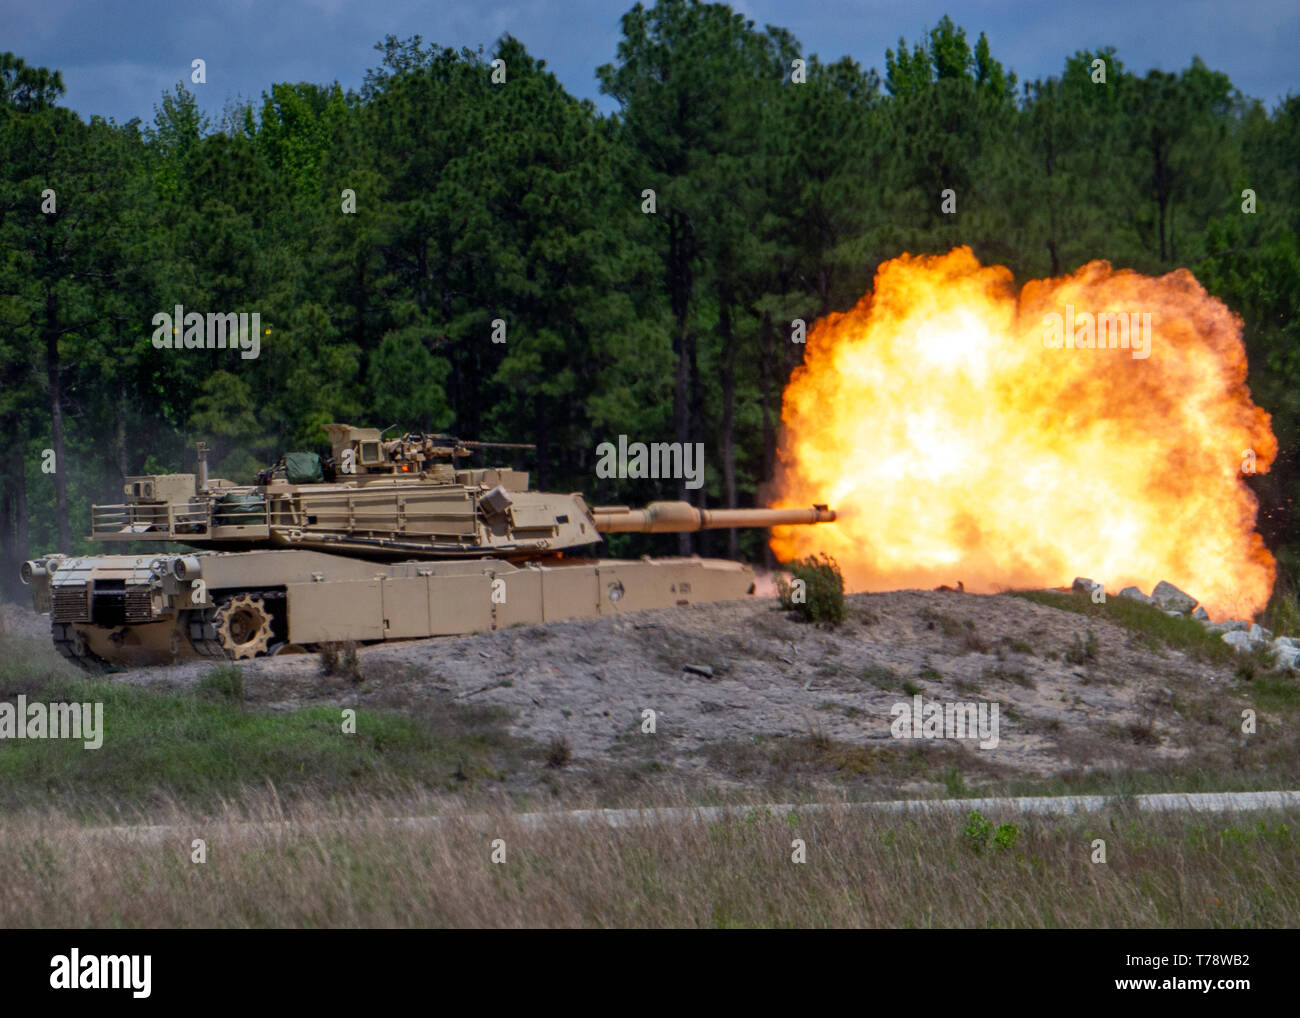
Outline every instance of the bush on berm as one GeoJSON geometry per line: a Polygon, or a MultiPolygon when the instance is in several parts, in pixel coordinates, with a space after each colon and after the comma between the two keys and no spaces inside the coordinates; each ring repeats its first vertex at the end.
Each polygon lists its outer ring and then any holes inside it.
{"type": "Polygon", "coordinates": [[[836,561],[822,552],[820,557],[814,556],[794,561],[786,565],[793,578],[778,577],[777,584],[778,593],[783,609],[796,611],[806,622],[838,624],[844,620],[845,612],[843,576],[836,561]],[[803,581],[802,592],[794,581],[803,581]]]}

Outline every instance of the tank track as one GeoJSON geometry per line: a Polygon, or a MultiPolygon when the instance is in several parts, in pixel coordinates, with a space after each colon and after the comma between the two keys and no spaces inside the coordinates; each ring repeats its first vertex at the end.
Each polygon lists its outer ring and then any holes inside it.
{"type": "Polygon", "coordinates": [[[215,658],[226,658],[227,654],[220,642],[216,629],[216,606],[206,609],[186,610],[185,631],[193,648],[200,656],[215,658]]]}
{"type": "Polygon", "coordinates": [[[90,650],[86,645],[83,637],[69,623],[51,622],[51,632],[53,643],[58,653],[82,669],[92,674],[101,674],[107,670],[108,663],[90,650]]]}

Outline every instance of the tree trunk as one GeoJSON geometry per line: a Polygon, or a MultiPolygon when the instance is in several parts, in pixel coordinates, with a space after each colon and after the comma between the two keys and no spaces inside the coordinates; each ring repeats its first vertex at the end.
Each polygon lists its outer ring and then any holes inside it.
{"type": "Polygon", "coordinates": [[[537,490],[544,491],[548,489],[548,477],[549,440],[547,411],[544,394],[538,393],[534,398],[535,428],[536,436],[537,490]]]}
{"type": "MultiPolygon", "coordinates": [[[[770,312],[764,312],[760,345],[760,411],[762,431],[762,445],[760,465],[760,491],[773,480],[775,467],[776,430],[774,426],[772,408],[773,396],[772,389],[773,375],[772,350],[774,327],[770,312]]],[[[764,542],[764,566],[769,569],[775,566],[769,542],[764,542]]]]}
{"type": "MultiPolygon", "coordinates": [[[[58,300],[54,282],[50,280],[47,285],[44,331],[47,386],[49,394],[51,418],[51,442],[54,453],[57,533],[59,552],[70,555],[71,543],[67,504],[67,490],[61,392],[61,373],[58,346],[58,300]]],[[[53,262],[52,234],[47,237],[47,257],[53,262]]]]}
{"type": "Polygon", "coordinates": [[[12,578],[18,567],[18,555],[16,537],[16,521],[14,503],[14,481],[7,475],[0,490],[0,602],[16,596],[17,584],[12,578]]]}
{"type": "Polygon", "coordinates": [[[1169,251],[1170,261],[1174,263],[1178,261],[1177,249],[1175,233],[1176,233],[1176,221],[1174,213],[1174,202],[1172,196],[1168,202],[1168,217],[1169,251]]]}
{"type": "MultiPolygon", "coordinates": [[[[688,283],[686,276],[688,267],[685,263],[683,229],[678,216],[670,212],[668,216],[669,232],[668,281],[674,322],[673,352],[676,359],[676,370],[673,413],[675,439],[684,452],[690,440],[689,400],[690,367],[688,327],[689,306],[688,283]]],[[[679,554],[689,556],[691,547],[691,534],[681,532],[678,536],[679,554]]],[[[687,489],[683,477],[678,479],[677,496],[680,500],[687,500],[687,489]]]]}
{"type": "MultiPolygon", "coordinates": [[[[723,395],[722,435],[722,450],[725,496],[725,506],[733,509],[737,507],[735,466],[734,430],[735,371],[734,364],[734,345],[732,333],[730,298],[724,289],[719,293],[720,309],[719,330],[724,349],[722,383],[723,395]]],[[[739,558],[738,532],[733,529],[728,532],[728,557],[734,560],[739,558]]]]}
{"type": "Polygon", "coordinates": [[[1166,213],[1168,202],[1168,197],[1166,183],[1166,164],[1163,152],[1158,142],[1154,151],[1155,162],[1155,188],[1158,211],[1158,225],[1160,258],[1163,263],[1167,261],[1168,254],[1166,232],[1166,213]]]}
{"type": "Polygon", "coordinates": [[[124,482],[130,472],[129,468],[126,445],[126,413],[127,397],[125,385],[119,382],[119,388],[115,419],[114,445],[119,472],[124,482]]]}
{"type": "MultiPolygon", "coordinates": [[[[687,342],[691,397],[690,408],[690,440],[697,443],[705,430],[702,386],[698,366],[698,337],[692,329],[688,333],[687,342]]],[[[700,555],[710,555],[713,543],[712,533],[708,531],[700,531],[686,536],[695,538],[691,545],[700,555]]],[[[695,505],[701,508],[707,507],[707,495],[705,486],[701,486],[695,493],[695,505]]],[[[705,475],[701,468],[701,481],[705,475]]]]}
{"type": "Polygon", "coordinates": [[[8,445],[9,461],[0,516],[0,535],[4,542],[2,561],[3,575],[0,579],[0,589],[8,596],[18,598],[22,596],[22,588],[17,578],[20,565],[29,555],[28,514],[25,487],[25,466],[22,443],[16,440],[8,445]]]}

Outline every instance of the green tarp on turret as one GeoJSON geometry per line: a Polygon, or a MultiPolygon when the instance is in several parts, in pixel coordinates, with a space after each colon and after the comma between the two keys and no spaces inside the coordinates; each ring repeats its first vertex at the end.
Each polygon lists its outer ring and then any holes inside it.
{"type": "Polygon", "coordinates": [[[319,483],[323,481],[323,473],[320,457],[316,453],[302,452],[292,452],[285,455],[285,461],[287,480],[289,484],[302,484],[319,483]]]}
{"type": "Polygon", "coordinates": [[[264,522],[266,511],[266,502],[262,497],[255,495],[245,495],[230,493],[219,497],[216,501],[213,516],[213,523],[218,526],[245,525],[264,522]]]}

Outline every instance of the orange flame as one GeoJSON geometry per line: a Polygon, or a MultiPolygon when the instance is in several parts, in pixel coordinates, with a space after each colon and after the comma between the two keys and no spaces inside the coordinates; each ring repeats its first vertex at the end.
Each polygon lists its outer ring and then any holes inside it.
{"type": "Polygon", "coordinates": [[[795,371],[784,397],[779,506],[827,502],[841,514],[833,526],[775,529],[772,550],[783,561],[825,550],[839,561],[850,589],[872,591],[962,583],[970,591],[1066,585],[1078,574],[1100,581],[1112,592],[1131,584],[1148,591],[1163,578],[1198,597],[1212,617],[1247,617],[1266,606],[1275,576],[1275,562],[1254,529],[1257,503],[1241,472],[1266,472],[1278,451],[1269,416],[1250,399],[1240,321],[1184,269],[1153,279],[1096,260],[1065,278],[1028,282],[1018,294],[1006,267],[981,266],[968,247],[933,257],[902,256],[879,267],[874,288],[853,310],[820,320],[808,334],[805,364],[795,371]],[[1122,332],[1115,314],[1125,314],[1132,331],[1122,332]]]}

